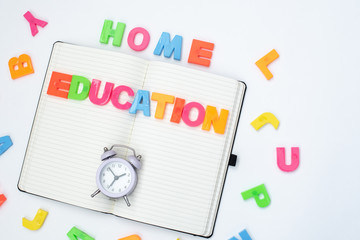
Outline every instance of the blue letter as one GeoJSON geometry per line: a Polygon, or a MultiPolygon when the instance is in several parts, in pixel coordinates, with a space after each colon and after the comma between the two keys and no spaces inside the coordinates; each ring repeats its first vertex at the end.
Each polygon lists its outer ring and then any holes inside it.
{"type": "Polygon", "coordinates": [[[134,100],[132,104],[130,110],[129,108],[129,113],[134,114],[136,114],[137,110],[142,110],[145,116],[150,116],[150,96],[149,91],[143,90],[138,90],[134,100]]]}
{"type": "Polygon", "coordinates": [[[0,155],[1,155],[10,148],[13,144],[11,139],[10,136],[2,136],[4,137],[0,137],[0,155]]]}
{"type": "MultiPolygon", "coordinates": [[[[243,231],[239,233],[241,240],[252,240],[252,238],[251,238],[245,228],[243,231]]],[[[233,237],[228,240],[239,240],[235,237],[233,237]]]]}
{"type": "Polygon", "coordinates": [[[154,51],[155,56],[156,55],[161,55],[162,50],[164,49],[164,55],[165,57],[170,58],[173,52],[174,52],[174,59],[180,61],[181,57],[182,40],[182,36],[176,35],[170,43],[170,34],[166,32],[163,32],[154,51]]]}

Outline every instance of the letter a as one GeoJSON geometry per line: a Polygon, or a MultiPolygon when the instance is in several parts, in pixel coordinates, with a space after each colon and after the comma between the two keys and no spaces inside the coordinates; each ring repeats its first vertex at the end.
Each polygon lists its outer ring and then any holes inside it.
{"type": "Polygon", "coordinates": [[[138,90],[138,91],[132,104],[129,110],[129,113],[132,114],[136,114],[137,110],[142,110],[145,116],[150,116],[150,98],[149,91],[143,90],[138,90]]]}

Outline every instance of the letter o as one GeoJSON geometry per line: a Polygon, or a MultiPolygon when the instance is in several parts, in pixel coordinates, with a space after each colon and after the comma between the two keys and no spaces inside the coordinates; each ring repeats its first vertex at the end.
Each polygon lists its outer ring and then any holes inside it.
{"type": "Polygon", "coordinates": [[[182,119],[188,126],[193,127],[199,126],[203,122],[205,114],[205,110],[203,106],[199,103],[195,102],[191,102],[187,104],[184,107],[182,115],[182,119]],[[197,119],[193,121],[189,119],[189,114],[192,108],[196,108],[198,110],[198,114],[197,119]]]}
{"type": "Polygon", "coordinates": [[[133,29],[129,33],[127,41],[130,48],[136,51],[141,51],[147,48],[148,45],[150,40],[150,36],[148,32],[148,31],[143,28],[139,27],[137,27],[133,29]],[[135,38],[137,34],[138,34],[140,33],[143,35],[143,39],[141,44],[137,45],[135,43],[135,38]]]}

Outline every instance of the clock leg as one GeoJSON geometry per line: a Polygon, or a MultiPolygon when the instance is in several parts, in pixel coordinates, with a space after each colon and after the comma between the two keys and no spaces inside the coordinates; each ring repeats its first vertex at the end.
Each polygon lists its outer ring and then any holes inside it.
{"type": "Polygon", "coordinates": [[[98,188],[91,196],[92,198],[98,194],[99,192],[100,194],[100,190],[98,188]]]}
{"type": "Polygon", "coordinates": [[[127,195],[126,195],[123,197],[128,207],[132,206],[131,205],[127,197],[127,195]]]}

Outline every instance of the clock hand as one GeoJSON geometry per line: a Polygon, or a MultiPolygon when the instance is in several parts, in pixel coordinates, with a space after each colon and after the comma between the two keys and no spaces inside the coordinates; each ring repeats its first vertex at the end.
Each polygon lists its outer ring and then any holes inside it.
{"type": "Polygon", "coordinates": [[[110,170],[112,169],[108,167],[108,168],[114,176],[115,177],[116,176],[112,170],[110,170]]]}
{"type": "Polygon", "coordinates": [[[121,177],[127,174],[125,173],[118,176],[116,176],[115,175],[114,180],[117,180],[121,177]]]}
{"type": "Polygon", "coordinates": [[[125,173],[122,174],[118,176],[116,176],[117,179],[127,174],[125,173]]]}
{"type": "Polygon", "coordinates": [[[111,183],[109,187],[111,187],[117,179],[115,177],[112,183],[111,183]]]}

